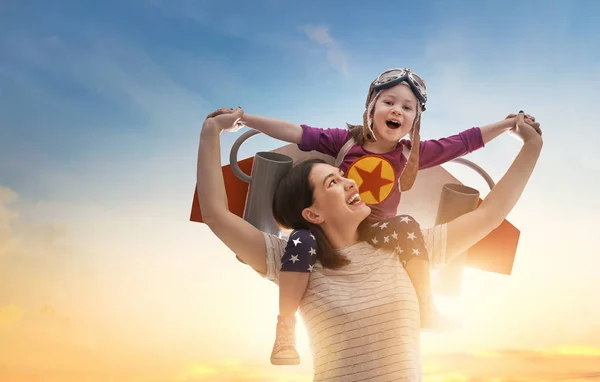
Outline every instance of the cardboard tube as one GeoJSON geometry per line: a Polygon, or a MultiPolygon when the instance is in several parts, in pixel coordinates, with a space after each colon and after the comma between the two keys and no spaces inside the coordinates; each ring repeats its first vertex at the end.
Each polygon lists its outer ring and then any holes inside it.
{"type": "MultiPolygon", "coordinates": [[[[444,184],[440,199],[435,225],[444,224],[464,214],[472,211],[477,207],[480,194],[476,189],[459,184],[444,184]]],[[[468,251],[456,257],[452,262],[451,262],[437,272],[434,282],[434,288],[436,293],[448,296],[457,296],[461,293],[463,271],[466,264],[467,256],[468,251]]]]}

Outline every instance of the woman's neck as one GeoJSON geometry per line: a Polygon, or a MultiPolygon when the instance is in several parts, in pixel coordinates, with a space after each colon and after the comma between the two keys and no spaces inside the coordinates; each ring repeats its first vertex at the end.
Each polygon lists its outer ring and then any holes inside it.
{"type": "Polygon", "coordinates": [[[345,224],[332,224],[328,225],[324,224],[322,228],[330,243],[334,249],[339,249],[347,247],[356,244],[360,241],[359,239],[358,226],[350,224],[345,224]]]}

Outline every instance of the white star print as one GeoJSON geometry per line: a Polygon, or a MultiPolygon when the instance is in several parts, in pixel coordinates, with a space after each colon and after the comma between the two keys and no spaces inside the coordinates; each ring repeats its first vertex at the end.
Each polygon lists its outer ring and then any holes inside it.
{"type": "Polygon", "coordinates": [[[374,225],[373,223],[371,227],[376,227],[380,224],[378,223],[374,223],[374,225]]]}
{"type": "Polygon", "coordinates": [[[316,251],[315,249],[311,247],[309,251],[309,254],[312,255],[316,255],[316,251]]]}
{"type": "Polygon", "coordinates": [[[376,238],[373,238],[372,241],[373,244],[377,244],[378,242],[376,238]]]}
{"type": "Polygon", "coordinates": [[[308,270],[310,272],[312,272],[313,268],[313,265],[309,265],[308,270]]]}
{"type": "Polygon", "coordinates": [[[297,261],[299,261],[298,256],[299,255],[291,255],[291,259],[292,263],[296,264],[294,263],[297,261]]]}
{"type": "Polygon", "coordinates": [[[382,230],[386,228],[388,227],[386,226],[390,223],[386,222],[385,223],[381,223],[380,227],[382,230]]]}
{"type": "Polygon", "coordinates": [[[410,219],[408,216],[404,216],[400,218],[400,221],[403,222],[409,223],[410,219]]]}
{"type": "Polygon", "coordinates": [[[414,233],[415,232],[410,232],[412,233],[408,233],[408,237],[407,238],[411,240],[417,239],[416,238],[416,237],[414,233]]]}
{"type": "Polygon", "coordinates": [[[417,249],[413,249],[412,251],[414,255],[419,256],[420,254],[419,249],[418,251],[418,247],[417,249]]]}
{"type": "Polygon", "coordinates": [[[399,254],[400,254],[404,252],[398,245],[395,249],[395,251],[399,254]]]}
{"type": "Polygon", "coordinates": [[[384,243],[388,243],[389,241],[389,236],[385,236],[384,239],[384,243]]]}
{"type": "Polygon", "coordinates": [[[299,240],[301,239],[293,239],[293,242],[296,247],[297,245],[303,243],[299,240]]]}
{"type": "Polygon", "coordinates": [[[310,237],[314,240],[316,240],[312,233],[311,232],[310,237]]]}
{"type": "Polygon", "coordinates": [[[390,235],[396,240],[398,239],[398,235],[395,231],[390,235]]]}

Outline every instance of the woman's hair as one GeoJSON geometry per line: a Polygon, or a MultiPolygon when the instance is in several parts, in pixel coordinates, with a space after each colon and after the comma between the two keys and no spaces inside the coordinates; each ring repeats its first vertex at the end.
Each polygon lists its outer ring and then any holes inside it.
{"type": "MultiPolygon", "coordinates": [[[[277,223],[284,228],[296,230],[303,229],[310,230],[315,237],[317,244],[317,260],[319,260],[323,267],[333,269],[339,268],[345,265],[349,264],[349,260],[343,255],[334,249],[324,232],[320,226],[306,221],[302,215],[302,211],[306,208],[312,206],[314,202],[314,188],[309,179],[310,172],[315,164],[327,163],[320,159],[309,159],[296,164],[280,181],[275,191],[272,208],[274,217],[277,223]]],[[[362,222],[359,231],[359,237],[364,240],[362,232],[364,231],[362,222]]]]}

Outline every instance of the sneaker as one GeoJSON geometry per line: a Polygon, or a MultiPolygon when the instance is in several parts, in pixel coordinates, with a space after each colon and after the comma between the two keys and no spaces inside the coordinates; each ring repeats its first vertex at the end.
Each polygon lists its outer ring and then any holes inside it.
{"type": "Polygon", "coordinates": [[[296,321],[294,316],[286,317],[278,316],[278,320],[276,332],[276,337],[270,360],[273,365],[298,365],[300,362],[300,357],[295,346],[295,325],[296,321]]]}

